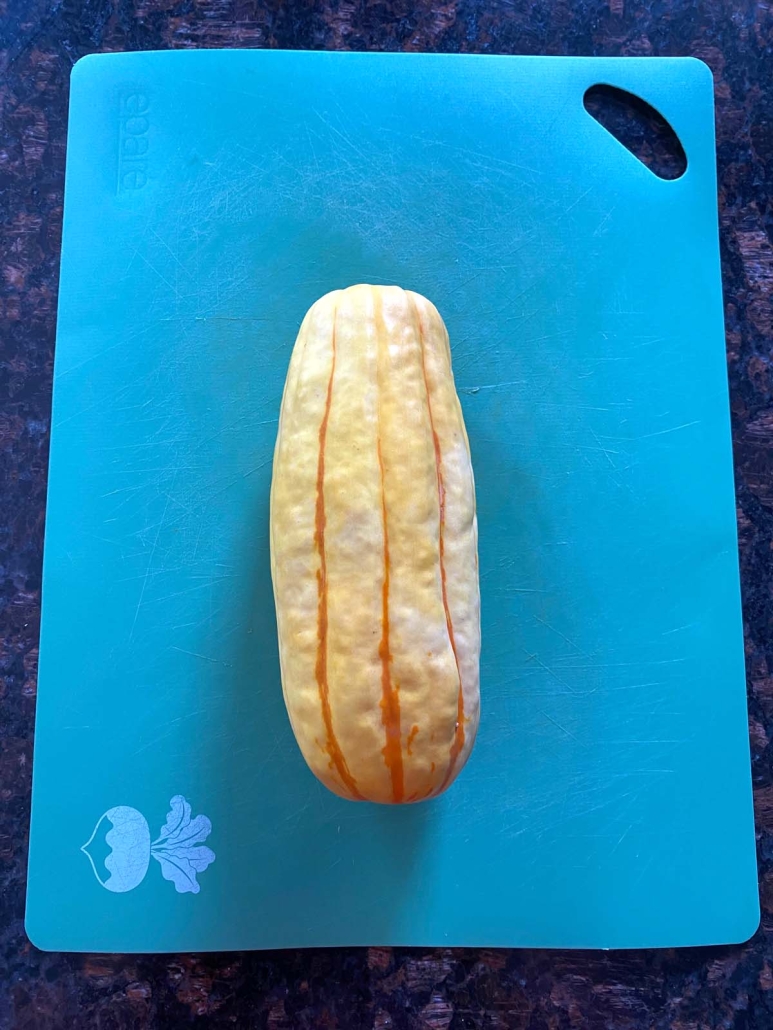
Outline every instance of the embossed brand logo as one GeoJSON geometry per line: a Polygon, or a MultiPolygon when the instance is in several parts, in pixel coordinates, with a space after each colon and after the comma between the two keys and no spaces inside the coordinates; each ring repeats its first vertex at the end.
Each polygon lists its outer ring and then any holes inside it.
{"type": "Polygon", "coordinates": [[[148,182],[148,163],[150,116],[150,108],[148,96],[140,91],[128,91],[122,97],[121,101],[117,191],[120,193],[142,189],[148,182]]]}

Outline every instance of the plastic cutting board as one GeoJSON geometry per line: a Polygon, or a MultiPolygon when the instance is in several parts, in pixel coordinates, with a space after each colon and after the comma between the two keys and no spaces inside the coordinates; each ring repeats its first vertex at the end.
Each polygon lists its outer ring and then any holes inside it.
{"type": "Polygon", "coordinates": [[[48,949],[130,952],[369,944],[592,947],[677,946],[738,941],[754,932],[758,915],[730,437],[717,231],[712,82],[707,67],[690,59],[588,59],[204,51],[89,56],[73,72],[45,560],[27,924],[33,942],[48,949]],[[283,379],[299,322],[314,299],[334,288],[362,282],[401,284],[433,299],[447,322],[477,478],[483,618],[482,723],[474,755],[452,790],[434,803],[392,808],[340,801],[313,780],[294,742],[282,702],[269,567],[267,512],[272,457],[283,379]],[[583,94],[599,81],[630,90],[660,110],[681,137],[689,168],[676,182],[659,180],[583,109],[583,94]]]}

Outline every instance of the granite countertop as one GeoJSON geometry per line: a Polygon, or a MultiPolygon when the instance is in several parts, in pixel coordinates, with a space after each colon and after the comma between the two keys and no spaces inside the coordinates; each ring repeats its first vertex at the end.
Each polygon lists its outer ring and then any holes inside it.
{"type": "Polygon", "coordinates": [[[205,1026],[384,1028],[635,1028],[772,1027],[773,1023],[773,607],[773,243],[773,8],[750,0],[513,0],[359,3],[329,0],[322,4],[266,0],[7,0],[2,9],[0,202],[3,206],[0,302],[0,448],[3,489],[0,498],[0,668],[0,1028],[205,1026]],[[41,568],[69,74],[73,63],[87,52],[203,46],[606,55],[697,55],[712,67],[716,81],[720,218],[743,588],[752,756],[763,916],[761,929],[745,946],[655,952],[599,953],[384,948],[144,957],[41,954],[28,942],[22,928],[37,666],[41,568]]]}

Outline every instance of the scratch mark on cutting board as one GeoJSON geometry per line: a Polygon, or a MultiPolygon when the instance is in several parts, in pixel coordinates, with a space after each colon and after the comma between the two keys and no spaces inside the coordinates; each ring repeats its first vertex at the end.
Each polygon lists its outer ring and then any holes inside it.
{"type": "Polygon", "coordinates": [[[579,692],[572,687],[564,680],[548,665],[535,653],[529,653],[524,650],[524,653],[528,655],[528,660],[535,662],[568,692],[573,694],[584,693],[581,691],[579,692]]]}
{"type": "Polygon", "coordinates": [[[676,432],[700,424],[701,420],[694,420],[689,422],[662,430],[650,433],[643,434],[642,439],[647,439],[676,432]]]}
{"type": "Polygon", "coordinates": [[[90,355],[76,364],[62,371],[55,376],[55,380],[58,381],[89,363],[98,359],[116,348],[124,345],[124,341],[120,338],[119,341],[100,350],[96,353],[90,355]]]}
{"type": "Polygon", "coordinates": [[[526,385],[526,380],[513,380],[511,381],[504,381],[491,384],[485,384],[470,386],[459,386],[459,392],[467,394],[475,394],[484,390],[494,390],[514,386],[522,386],[526,385]]]}
{"type": "Polygon", "coordinates": [[[178,299],[182,299],[181,295],[174,285],[142,254],[138,252],[137,256],[139,256],[142,261],[165,283],[178,299]]]}
{"type": "Polygon", "coordinates": [[[150,230],[152,234],[162,245],[169,253],[174,260],[176,262],[186,275],[190,275],[190,273],[176,255],[163,238],[158,233],[152,226],[150,230]]]}
{"type": "Polygon", "coordinates": [[[256,466],[244,473],[242,478],[247,478],[257,471],[263,468],[269,464],[273,461],[273,454],[267,458],[256,466]]]}
{"type": "Polygon", "coordinates": [[[577,643],[546,620],[535,614],[533,619],[557,635],[573,648],[579,654],[589,659],[592,656],[577,643]]]}
{"type": "Polygon", "coordinates": [[[165,507],[160,521],[157,530],[152,548],[150,554],[142,585],[129,636],[129,642],[133,642],[135,629],[143,602],[148,583],[151,577],[152,566],[161,532],[164,525],[171,500],[171,494],[175,484],[176,478],[176,473],[171,490],[167,493],[165,507]]]}
{"type": "Polygon", "coordinates": [[[587,747],[573,732],[568,729],[557,720],[541,709],[539,709],[540,713],[543,717],[571,739],[582,746],[587,747]]]}
{"type": "Polygon", "coordinates": [[[198,658],[216,664],[230,665],[230,663],[225,662],[220,659],[194,652],[172,645],[170,649],[186,655],[198,658]]]}

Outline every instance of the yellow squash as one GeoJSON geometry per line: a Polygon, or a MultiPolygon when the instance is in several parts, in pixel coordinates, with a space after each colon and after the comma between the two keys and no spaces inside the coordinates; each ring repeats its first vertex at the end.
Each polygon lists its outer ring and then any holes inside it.
{"type": "Polygon", "coordinates": [[[288,370],[276,444],[271,497],[271,555],[284,695],[294,733],[310,769],[333,792],[350,799],[390,803],[416,802],[444,791],[462,768],[472,748],[479,718],[479,596],[474,482],[468,441],[452,375],[448,334],[436,308],[420,295],[397,288],[360,285],[326,295],[312,306],[301,327],[288,370]]]}

